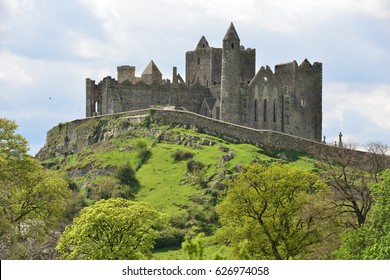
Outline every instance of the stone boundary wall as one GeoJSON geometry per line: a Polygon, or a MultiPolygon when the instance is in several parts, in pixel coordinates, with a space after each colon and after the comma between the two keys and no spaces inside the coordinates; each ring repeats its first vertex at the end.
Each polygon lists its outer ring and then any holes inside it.
{"type": "Polygon", "coordinates": [[[206,117],[192,112],[181,110],[146,109],[128,112],[121,114],[124,117],[131,116],[150,115],[152,120],[156,122],[162,122],[168,124],[186,125],[196,127],[202,132],[235,143],[248,143],[253,144],[263,149],[267,152],[272,153],[282,150],[290,150],[309,154],[313,155],[316,151],[329,152],[344,152],[348,151],[352,154],[356,164],[363,163],[368,160],[368,153],[361,151],[342,148],[336,146],[330,145],[296,136],[270,130],[260,130],[234,124],[206,117]]]}
{"type": "MultiPolygon", "coordinates": [[[[317,150],[341,151],[345,151],[346,149],[329,145],[319,142],[271,130],[259,130],[229,123],[214,119],[209,118],[190,112],[175,110],[156,110],[152,118],[155,122],[159,120],[167,123],[193,126],[197,127],[200,131],[210,135],[216,136],[225,140],[235,143],[250,143],[262,148],[268,152],[273,152],[281,150],[290,150],[310,154],[317,150]]],[[[357,160],[361,160],[365,158],[368,153],[355,150],[348,150],[354,153],[357,160]]]]}
{"type": "MultiPolygon", "coordinates": [[[[58,150],[54,135],[61,129],[60,126],[66,126],[66,137],[69,142],[76,140],[77,136],[75,132],[78,127],[84,124],[93,118],[127,118],[129,122],[139,122],[146,117],[150,117],[151,121],[164,124],[181,125],[186,125],[192,127],[196,127],[200,132],[215,136],[233,143],[248,143],[253,144],[263,149],[268,153],[275,153],[281,150],[290,150],[314,155],[318,150],[323,153],[348,152],[352,153],[350,158],[354,158],[354,164],[362,166],[369,160],[369,153],[337,147],[291,135],[269,130],[259,130],[233,124],[214,119],[209,118],[190,112],[182,110],[150,109],[143,109],[134,111],[74,120],[74,121],[57,126],[51,129],[47,134],[46,144],[36,156],[42,159],[46,157],[39,157],[40,153],[46,150],[58,150]]],[[[82,145],[76,150],[79,150],[88,143],[77,143],[77,146],[82,145]]]]}

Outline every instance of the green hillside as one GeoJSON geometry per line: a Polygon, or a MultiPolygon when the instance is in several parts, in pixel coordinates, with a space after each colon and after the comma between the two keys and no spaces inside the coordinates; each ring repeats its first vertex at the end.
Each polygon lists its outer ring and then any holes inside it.
{"type": "MultiPolygon", "coordinates": [[[[219,138],[200,133],[194,128],[141,123],[135,124],[107,139],[103,139],[85,147],[77,153],[60,155],[42,162],[45,166],[62,174],[68,178],[74,188],[78,192],[83,205],[88,205],[97,200],[113,197],[122,197],[150,203],[155,209],[169,215],[172,227],[157,243],[155,259],[186,258],[179,249],[185,235],[195,235],[200,232],[206,232],[206,255],[211,259],[218,248],[213,246],[213,235],[218,225],[215,209],[225,189],[226,180],[238,174],[243,165],[253,162],[268,163],[282,161],[309,170],[314,169],[313,160],[298,153],[285,151],[273,156],[267,155],[262,149],[250,144],[233,144],[219,138]]],[[[91,119],[87,125],[96,128],[103,121],[91,119]]],[[[118,121],[115,125],[106,123],[103,130],[114,131],[118,121]]]]}

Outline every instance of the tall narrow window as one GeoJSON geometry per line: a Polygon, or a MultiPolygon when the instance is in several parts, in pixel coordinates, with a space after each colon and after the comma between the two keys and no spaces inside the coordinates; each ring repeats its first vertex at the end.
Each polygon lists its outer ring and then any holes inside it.
{"type": "Polygon", "coordinates": [[[258,120],[258,116],[257,113],[258,115],[258,110],[257,106],[258,108],[257,100],[257,98],[254,102],[254,121],[257,122],[258,120]]]}
{"type": "Polygon", "coordinates": [[[208,117],[209,110],[205,107],[203,109],[203,115],[208,117]]]}
{"type": "Polygon", "coordinates": [[[276,122],[276,98],[273,103],[273,122],[276,122]]]}
{"type": "Polygon", "coordinates": [[[96,100],[95,105],[95,113],[97,114],[99,109],[98,108],[98,103],[96,100]]]}
{"type": "Polygon", "coordinates": [[[200,58],[198,58],[197,61],[197,65],[200,65],[200,58]]]}
{"type": "Polygon", "coordinates": [[[264,99],[263,110],[263,121],[266,122],[267,122],[267,99],[264,99]]]}

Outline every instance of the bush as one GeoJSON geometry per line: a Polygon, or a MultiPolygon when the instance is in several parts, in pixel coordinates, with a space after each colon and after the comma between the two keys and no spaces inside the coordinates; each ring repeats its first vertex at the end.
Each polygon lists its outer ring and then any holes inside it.
{"type": "Polygon", "coordinates": [[[130,164],[129,164],[119,167],[115,175],[115,176],[119,181],[121,184],[126,185],[132,185],[137,182],[138,184],[138,182],[135,176],[135,172],[133,168],[132,168],[130,164]]]}
{"type": "Polygon", "coordinates": [[[172,155],[173,159],[176,161],[181,161],[193,158],[194,154],[193,153],[177,149],[172,155]]]}
{"type": "Polygon", "coordinates": [[[188,213],[184,213],[182,212],[175,215],[173,215],[171,216],[169,221],[172,226],[176,228],[182,229],[186,229],[189,217],[188,213]]]}
{"type": "Polygon", "coordinates": [[[190,173],[194,173],[202,170],[204,166],[202,162],[192,159],[187,163],[187,172],[190,173]]]}
{"type": "Polygon", "coordinates": [[[169,247],[181,245],[181,244],[184,240],[184,238],[185,234],[184,234],[183,230],[182,230],[175,228],[168,228],[164,230],[159,232],[159,235],[155,241],[155,245],[154,247],[155,249],[169,247]]]}
{"type": "Polygon", "coordinates": [[[147,156],[149,151],[148,148],[147,143],[143,141],[137,141],[135,145],[135,147],[138,152],[138,158],[141,162],[144,161],[147,156]]]}

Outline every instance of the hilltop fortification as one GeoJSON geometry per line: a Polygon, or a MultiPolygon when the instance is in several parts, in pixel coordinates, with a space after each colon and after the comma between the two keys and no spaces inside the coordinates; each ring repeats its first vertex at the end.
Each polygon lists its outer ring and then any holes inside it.
{"type": "Polygon", "coordinates": [[[86,117],[116,113],[155,107],[175,106],[211,118],[247,127],[258,129],[272,130],[321,142],[322,132],[322,63],[316,62],[312,64],[305,59],[300,65],[295,61],[289,63],[276,65],[273,72],[269,66],[262,66],[256,74],[256,49],[242,47],[236,28],[231,23],[222,41],[222,48],[211,47],[203,35],[194,50],[186,52],[186,72],[185,81],[177,71],[177,67],[173,68],[171,80],[162,78],[161,72],[152,60],[139,77],[135,77],[135,67],[124,65],[117,68],[118,74],[117,79],[106,77],[97,84],[91,79],[86,79],[86,117]]]}

